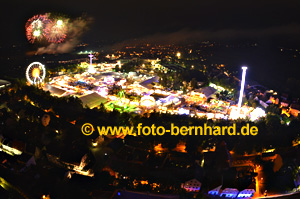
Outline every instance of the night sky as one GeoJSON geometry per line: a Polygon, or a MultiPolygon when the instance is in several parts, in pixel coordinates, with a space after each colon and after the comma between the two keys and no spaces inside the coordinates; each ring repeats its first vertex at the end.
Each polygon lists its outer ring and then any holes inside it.
{"type": "Polygon", "coordinates": [[[146,1],[130,0],[126,1],[120,0],[116,1],[76,0],[56,0],[48,1],[38,0],[20,1],[13,0],[1,2],[1,26],[2,44],[12,44],[26,41],[24,25],[27,20],[34,15],[47,12],[63,13],[71,17],[79,17],[83,15],[93,18],[93,22],[88,30],[82,38],[84,42],[102,41],[114,41],[118,42],[137,38],[151,41],[168,42],[202,40],[211,40],[252,39],[266,39],[273,38],[292,43],[300,43],[300,0],[242,0],[244,1],[236,0],[229,1],[217,0],[200,0],[194,1],[162,0],[146,1]]]}

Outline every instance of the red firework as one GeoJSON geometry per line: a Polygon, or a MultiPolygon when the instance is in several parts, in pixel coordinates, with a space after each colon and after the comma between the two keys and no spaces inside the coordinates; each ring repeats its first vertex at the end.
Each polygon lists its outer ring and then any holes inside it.
{"type": "Polygon", "coordinates": [[[25,26],[26,32],[26,36],[28,40],[30,43],[34,43],[37,40],[42,40],[45,36],[45,30],[49,23],[50,25],[51,21],[48,17],[48,14],[43,14],[41,15],[36,15],[31,18],[26,22],[25,26]]]}
{"type": "Polygon", "coordinates": [[[48,42],[53,43],[62,43],[65,39],[67,37],[68,25],[68,20],[64,19],[56,19],[52,21],[54,22],[49,23],[45,29],[45,37],[46,37],[48,42]]]}

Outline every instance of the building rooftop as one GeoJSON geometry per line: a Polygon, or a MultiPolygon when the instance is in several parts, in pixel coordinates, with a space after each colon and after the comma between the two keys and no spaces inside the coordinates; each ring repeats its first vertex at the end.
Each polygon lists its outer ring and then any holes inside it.
{"type": "Polygon", "coordinates": [[[0,89],[10,85],[12,84],[8,81],[0,79],[0,89]]]}
{"type": "Polygon", "coordinates": [[[55,95],[60,97],[61,96],[66,93],[66,90],[61,89],[47,84],[45,87],[45,90],[49,91],[51,94],[55,95]]]}
{"type": "Polygon", "coordinates": [[[160,77],[156,76],[155,77],[148,79],[140,83],[140,85],[148,89],[152,89],[153,85],[154,82],[158,83],[159,82],[159,78],[160,77]]]}
{"type": "Polygon", "coordinates": [[[202,93],[206,96],[206,98],[212,97],[211,96],[217,92],[218,91],[214,88],[209,86],[208,87],[204,87],[196,90],[194,91],[202,93]]]}
{"type": "Polygon", "coordinates": [[[87,107],[92,108],[99,106],[102,103],[106,103],[107,101],[107,99],[94,92],[93,93],[83,96],[79,98],[82,102],[84,107],[85,106],[89,106],[87,107]]]}

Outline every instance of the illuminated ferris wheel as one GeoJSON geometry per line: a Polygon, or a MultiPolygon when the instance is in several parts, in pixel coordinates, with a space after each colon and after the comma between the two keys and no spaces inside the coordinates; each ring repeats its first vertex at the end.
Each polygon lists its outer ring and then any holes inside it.
{"type": "Polygon", "coordinates": [[[46,74],[45,66],[39,62],[33,62],[27,67],[26,74],[26,78],[29,83],[34,85],[36,84],[43,83],[43,82],[45,78],[46,74]]]}

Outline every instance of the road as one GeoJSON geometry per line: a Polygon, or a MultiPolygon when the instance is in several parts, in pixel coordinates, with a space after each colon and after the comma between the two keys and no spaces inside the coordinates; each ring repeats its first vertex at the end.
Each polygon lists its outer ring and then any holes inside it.
{"type": "Polygon", "coordinates": [[[266,197],[258,197],[258,199],[299,199],[300,197],[300,193],[298,192],[299,193],[288,194],[274,195],[266,197]]]}
{"type": "Polygon", "coordinates": [[[12,185],[4,179],[5,178],[0,177],[0,186],[2,187],[11,194],[13,194],[11,195],[18,198],[22,198],[26,199],[29,197],[26,197],[24,193],[17,188],[12,185]]]}

